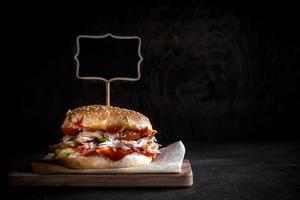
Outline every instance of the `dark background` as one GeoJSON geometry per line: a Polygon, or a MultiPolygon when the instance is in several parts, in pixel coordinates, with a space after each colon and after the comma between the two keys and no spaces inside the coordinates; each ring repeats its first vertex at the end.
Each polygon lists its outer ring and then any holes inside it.
{"type": "Polygon", "coordinates": [[[298,13],[295,6],[271,5],[267,6],[246,4],[240,5],[191,3],[179,5],[164,4],[142,5],[113,5],[97,6],[97,11],[81,10],[44,8],[10,12],[5,20],[8,25],[4,32],[7,36],[1,40],[9,44],[7,48],[9,62],[6,67],[14,78],[5,84],[6,99],[13,105],[14,112],[9,113],[8,127],[12,127],[13,133],[6,134],[10,140],[24,152],[45,149],[50,145],[57,142],[62,135],[60,126],[68,109],[90,104],[105,104],[105,86],[103,82],[78,80],[75,76],[75,38],[80,34],[105,34],[109,32],[118,35],[139,35],[142,39],[142,55],[144,59],[141,66],[142,78],[137,82],[113,82],[111,86],[111,104],[136,110],[149,117],[155,129],[159,132],[157,136],[162,145],[179,140],[190,141],[266,141],[298,140],[300,72],[299,67],[299,48],[298,13]]]}

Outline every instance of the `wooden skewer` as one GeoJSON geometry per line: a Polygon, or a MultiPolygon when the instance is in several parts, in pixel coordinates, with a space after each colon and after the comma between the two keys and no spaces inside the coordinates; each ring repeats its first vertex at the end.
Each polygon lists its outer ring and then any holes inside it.
{"type": "Polygon", "coordinates": [[[109,106],[110,106],[110,81],[106,81],[106,105],[109,106]]]}

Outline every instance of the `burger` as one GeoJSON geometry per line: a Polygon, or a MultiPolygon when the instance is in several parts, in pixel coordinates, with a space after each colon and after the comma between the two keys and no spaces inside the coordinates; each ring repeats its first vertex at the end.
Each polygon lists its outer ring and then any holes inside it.
{"type": "Polygon", "coordinates": [[[91,105],[69,110],[66,114],[66,116],[61,128],[64,135],[61,142],[50,147],[54,154],[54,160],[61,165],[74,169],[90,169],[113,168],[120,168],[140,166],[150,164],[159,152],[159,145],[156,140],[155,135],[157,131],[153,130],[150,122],[148,118],[142,114],[132,110],[116,107],[100,105],[91,105]]]}

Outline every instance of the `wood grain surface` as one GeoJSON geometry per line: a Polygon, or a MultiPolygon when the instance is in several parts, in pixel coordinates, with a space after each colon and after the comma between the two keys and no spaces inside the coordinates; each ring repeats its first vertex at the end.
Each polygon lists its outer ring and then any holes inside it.
{"type": "Polygon", "coordinates": [[[17,186],[46,186],[69,187],[187,187],[193,185],[193,175],[191,167],[189,160],[184,160],[181,173],[177,174],[173,173],[145,174],[90,174],[82,174],[84,170],[78,170],[77,174],[74,173],[74,170],[70,170],[70,174],[66,168],[62,168],[59,170],[65,170],[65,174],[56,174],[46,175],[36,174],[32,172],[27,172],[17,171],[9,173],[9,179],[10,185],[17,186]]]}

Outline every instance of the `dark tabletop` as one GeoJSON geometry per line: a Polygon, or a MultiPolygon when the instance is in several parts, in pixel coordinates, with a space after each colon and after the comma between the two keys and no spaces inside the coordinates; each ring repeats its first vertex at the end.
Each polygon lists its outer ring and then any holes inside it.
{"type": "MultiPolygon", "coordinates": [[[[54,188],[40,187],[36,188],[28,187],[8,187],[7,193],[13,197],[20,197],[23,199],[60,199],[64,200],[69,199],[117,199],[136,199],[141,200],[152,199],[247,199],[251,200],[258,199],[300,199],[300,147],[299,143],[256,143],[236,143],[214,144],[192,143],[185,143],[187,151],[185,158],[191,161],[194,178],[194,183],[192,187],[186,188],[54,188]]],[[[25,160],[29,155],[23,155],[9,159],[12,165],[25,160]]]]}

